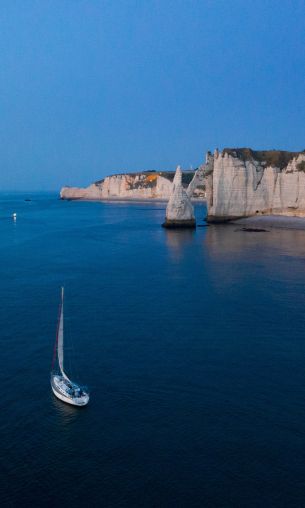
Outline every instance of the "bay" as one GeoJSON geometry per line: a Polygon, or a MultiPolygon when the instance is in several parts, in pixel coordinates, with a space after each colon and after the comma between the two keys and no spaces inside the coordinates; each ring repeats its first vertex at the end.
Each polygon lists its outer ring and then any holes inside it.
{"type": "MultiPolygon", "coordinates": [[[[195,231],[168,231],[160,227],[165,215],[165,203],[119,202],[105,203],[61,201],[52,193],[2,194],[0,198],[0,229],[1,417],[1,506],[53,506],[60,503],[76,506],[134,507],[303,506],[304,486],[305,391],[304,384],[305,235],[304,231],[275,229],[268,232],[248,233],[233,225],[200,227],[195,231]],[[70,375],[90,386],[91,398],[88,408],[71,408],[53,397],[49,380],[61,285],[65,286],[66,367],[70,375]],[[10,216],[17,212],[16,223],[10,216]]],[[[205,205],[196,204],[197,223],[204,225],[205,205]]]]}

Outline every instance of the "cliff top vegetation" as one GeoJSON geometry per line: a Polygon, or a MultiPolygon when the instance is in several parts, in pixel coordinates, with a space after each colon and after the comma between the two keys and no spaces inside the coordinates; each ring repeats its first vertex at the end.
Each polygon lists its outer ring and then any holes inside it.
{"type": "Polygon", "coordinates": [[[287,166],[290,161],[301,153],[305,153],[305,150],[297,152],[293,152],[278,150],[253,150],[249,148],[224,148],[222,153],[227,153],[232,156],[240,159],[244,161],[255,160],[261,163],[266,163],[267,166],[273,166],[282,169],[287,166]]]}
{"type": "MultiPolygon", "coordinates": [[[[171,181],[173,181],[175,175],[175,171],[165,171],[145,170],[147,171],[135,172],[121,173],[110,175],[110,177],[121,176],[125,175],[133,177],[142,176],[146,177],[147,182],[151,184],[155,184],[157,176],[161,176],[171,181]]],[[[188,170],[182,172],[182,183],[187,186],[191,181],[193,177],[196,170],[188,170]]],[[[95,182],[95,185],[99,185],[103,183],[105,179],[102,179],[95,182]]]]}

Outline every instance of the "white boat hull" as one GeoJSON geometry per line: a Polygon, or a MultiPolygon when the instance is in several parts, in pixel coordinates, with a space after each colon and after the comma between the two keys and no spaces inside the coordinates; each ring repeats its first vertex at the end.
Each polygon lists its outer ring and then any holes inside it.
{"type": "Polygon", "coordinates": [[[66,395],[65,394],[61,388],[56,386],[58,384],[57,380],[61,380],[59,376],[54,376],[51,380],[51,387],[54,394],[57,398],[68,404],[80,407],[83,406],[87,405],[89,401],[89,396],[87,393],[83,393],[80,397],[74,397],[66,395]]]}
{"type": "Polygon", "coordinates": [[[55,396],[62,401],[71,405],[78,406],[83,406],[87,405],[89,401],[89,397],[88,396],[87,400],[81,399],[83,400],[73,399],[69,398],[58,392],[52,386],[52,390],[55,396]]]}

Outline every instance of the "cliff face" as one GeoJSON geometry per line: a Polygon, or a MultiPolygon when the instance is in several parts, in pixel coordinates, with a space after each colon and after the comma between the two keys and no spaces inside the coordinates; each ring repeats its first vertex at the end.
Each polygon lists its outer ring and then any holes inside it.
{"type": "Polygon", "coordinates": [[[267,151],[253,151],[249,149],[225,149],[220,153],[216,150],[213,155],[208,155],[205,170],[208,213],[207,219],[211,222],[216,222],[262,214],[305,216],[305,152],[267,151]]]}
{"type": "MultiPolygon", "coordinates": [[[[61,199],[82,199],[93,200],[122,198],[131,199],[169,199],[173,183],[174,172],[153,172],[148,172],[124,174],[120,174],[106,177],[105,179],[92,184],[88,188],[63,187],[60,192],[61,199]]],[[[183,173],[183,183],[186,187],[192,179],[194,175],[194,171],[188,171],[183,173]]],[[[196,188],[193,193],[195,197],[203,197],[204,193],[203,188],[196,188]]]]}

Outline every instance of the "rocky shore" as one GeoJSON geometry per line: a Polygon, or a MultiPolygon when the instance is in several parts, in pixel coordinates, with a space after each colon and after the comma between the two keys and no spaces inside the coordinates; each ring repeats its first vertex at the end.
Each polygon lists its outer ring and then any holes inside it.
{"type": "Polygon", "coordinates": [[[305,217],[297,217],[278,215],[268,215],[266,216],[256,216],[245,218],[240,219],[233,221],[233,225],[234,224],[251,228],[265,228],[288,229],[305,230],[305,217]]]}

